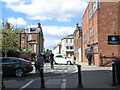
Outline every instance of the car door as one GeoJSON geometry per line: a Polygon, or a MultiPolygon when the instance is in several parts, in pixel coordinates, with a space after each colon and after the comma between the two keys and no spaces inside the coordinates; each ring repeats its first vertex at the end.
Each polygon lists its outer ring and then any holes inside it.
{"type": "Polygon", "coordinates": [[[3,58],[2,61],[3,64],[2,65],[3,73],[6,74],[10,74],[14,73],[15,68],[17,61],[15,63],[15,60],[11,58],[3,58]]]}
{"type": "Polygon", "coordinates": [[[61,64],[66,64],[67,61],[66,60],[65,56],[63,55],[61,55],[61,64]]]}

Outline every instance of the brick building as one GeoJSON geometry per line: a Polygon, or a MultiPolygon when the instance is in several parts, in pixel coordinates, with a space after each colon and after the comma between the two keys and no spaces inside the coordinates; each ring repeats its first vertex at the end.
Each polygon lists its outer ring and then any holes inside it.
{"type": "Polygon", "coordinates": [[[105,2],[104,0],[90,0],[90,1],[86,10],[83,16],[82,23],[82,27],[83,41],[82,39],[83,47],[83,61],[87,63],[86,54],[90,50],[93,56],[92,60],[94,64],[98,65],[99,67],[102,64],[106,63],[110,61],[115,58],[120,58],[120,2],[119,0],[115,2],[107,2],[109,1],[105,2]]]}
{"type": "Polygon", "coordinates": [[[82,61],[82,51],[81,53],[82,49],[82,43],[81,45],[82,39],[82,31],[81,26],[80,28],[77,22],[76,27],[76,28],[73,35],[74,41],[74,59],[76,59],[76,63],[80,63],[78,62],[82,61]]]}
{"type": "Polygon", "coordinates": [[[44,52],[44,40],[42,28],[40,23],[38,23],[38,27],[30,28],[21,28],[17,29],[17,36],[16,41],[18,44],[20,48],[20,50],[30,50],[35,53],[38,54],[44,52]]]}

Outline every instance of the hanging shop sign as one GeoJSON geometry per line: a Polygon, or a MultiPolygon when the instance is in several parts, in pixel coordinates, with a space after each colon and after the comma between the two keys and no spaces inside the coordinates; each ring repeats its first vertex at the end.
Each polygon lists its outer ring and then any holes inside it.
{"type": "Polygon", "coordinates": [[[97,54],[98,54],[98,45],[95,45],[94,48],[94,53],[97,54]]]}
{"type": "Polygon", "coordinates": [[[108,36],[108,44],[111,45],[116,45],[120,44],[120,36],[118,35],[110,35],[112,36],[108,36]]]}

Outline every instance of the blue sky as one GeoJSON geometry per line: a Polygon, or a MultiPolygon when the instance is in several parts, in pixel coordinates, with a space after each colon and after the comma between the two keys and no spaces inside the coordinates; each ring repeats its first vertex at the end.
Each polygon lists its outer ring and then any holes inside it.
{"type": "Polygon", "coordinates": [[[37,23],[39,22],[41,23],[44,35],[45,43],[45,48],[52,49],[59,43],[62,38],[70,34],[74,34],[73,33],[75,29],[76,23],[78,22],[81,27],[81,25],[82,17],[88,4],[89,0],[2,0],[0,12],[2,13],[0,17],[1,20],[0,21],[3,22],[3,21],[6,22],[12,23],[15,27],[19,28],[24,27],[37,27],[37,23]]]}

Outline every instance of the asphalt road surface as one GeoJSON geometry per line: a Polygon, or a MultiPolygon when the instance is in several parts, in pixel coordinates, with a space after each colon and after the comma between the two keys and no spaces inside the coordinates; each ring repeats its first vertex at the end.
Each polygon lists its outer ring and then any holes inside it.
{"type": "MultiPolygon", "coordinates": [[[[46,64],[44,67],[44,76],[45,86],[49,84],[47,83],[56,83],[58,84],[55,84],[59,86],[55,86],[58,88],[65,88],[64,82],[65,82],[67,81],[63,78],[66,77],[68,75],[69,75],[77,71],[77,67],[74,65],[54,65],[54,69],[52,69],[50,68],[50,64],[46,64]],[[63,82],[63,85],[62,85],[58,85],[62,83],[60,82],[63,82]]],[[[40,88],[41,86],[41,81],[39,73],[35,73],[35,69],[30,73],[26,74],[22,77],[18,78],[14,76],[8,76],[3,78],[3,81],[6,89],[9,88],[14,88],[20,90],[28,88],[40,88]]],[[[47,86],[50,87],[52,88],[52,86],[47,86]]]]}

